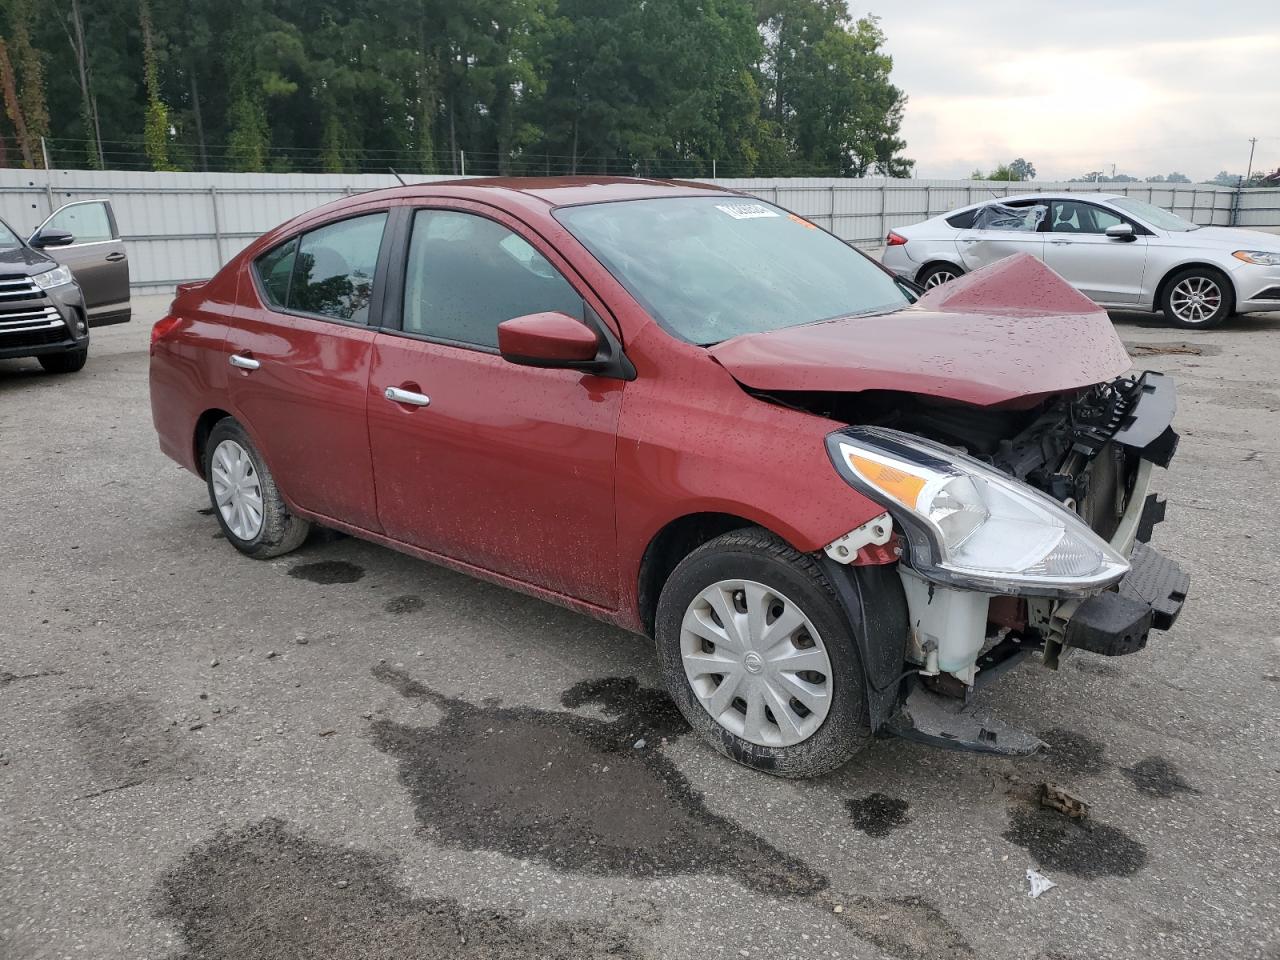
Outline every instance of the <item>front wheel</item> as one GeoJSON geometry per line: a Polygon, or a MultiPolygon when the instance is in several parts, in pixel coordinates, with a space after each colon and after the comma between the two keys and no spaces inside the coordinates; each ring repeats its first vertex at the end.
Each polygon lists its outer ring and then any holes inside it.
{"type": "Polygon", "coordinates": [[[812,777],[837,769],[871,739],[862,664],[847,619],[817,562],[765,531],[752,528],[726,533],[695,550],[678,565],[663,587],[655,623],[658,653],[666,685],[688,723],[721,753],[752,768],[784,777],[812,777]]]}
{"type": "Polygon", "coordinates": [[[41,355],[37,358],[39,363],[46,372],[56,374],[66,374],[80,371],[86,365],[88,353],[88,345],[83,348],[62,353],[41,355]]]}
{"type": "Polygon", "coordinates": [[[1229,282],[1216,272],[1200,268],[1191,268],[1175,274],[1165,285],[1160,305],[1165,317],[1172,325],[1183,328],[1206,329],[1217,326],[1230,315],[1234,307],[1233,292],[1229,282]]]}
{"type": "Polygon", "coordinates": [[[309,522],[293,515],[288,509],[264,460],[245,430],[237,421],[228,417],[218,422],[210,433],[205,449],[205,472],[211,504],[226,539],[242,553],[260,559],[272,558],[292,551],[302,544],[311,528],[309,522]]]}

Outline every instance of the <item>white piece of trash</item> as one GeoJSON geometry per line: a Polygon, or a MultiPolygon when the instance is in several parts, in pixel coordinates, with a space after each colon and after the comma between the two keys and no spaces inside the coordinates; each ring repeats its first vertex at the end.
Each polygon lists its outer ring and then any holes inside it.
{"type": "Polygon", "coordinates": [[[1026,876],[1030,886],[1028,893],[1029,898],[1037,898],[1043,893],[1052,888],[1057,886],[1057,884],[1045,876],[1033,869],[1028,868],[1026,872],[1026,876]]]}

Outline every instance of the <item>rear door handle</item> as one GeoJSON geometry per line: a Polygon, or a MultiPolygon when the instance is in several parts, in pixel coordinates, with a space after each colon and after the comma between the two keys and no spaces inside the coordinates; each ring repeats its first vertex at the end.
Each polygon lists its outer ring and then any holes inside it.
{"type": "Polygon", "coordinates": [[[261,365],[259,361],[251,357],[233,354],[229,358],[229,362],[231,366],[250,371],[259,369],[261,365]]]}
{"type": "Polygon", "coordinates": [[[1072,241],[1067,239],[1052,239],[1048,242],[1055,245],[1068,245],[1072,243],[1072,241]]]}
{"type": "Polygon", "coordinates": [[[402,389],[397,387],[389,386],[384,391],[385,398],[390,401],[414,406],[425,407],[429,405],[431,399],[423,394],[402,389]]]}
{"type": "Polygon", "coordinates": [[[126,254],[122,252],[113,252],[105,257],[106,260],[110,262],[118,262],[126,259],[126,254]]]}

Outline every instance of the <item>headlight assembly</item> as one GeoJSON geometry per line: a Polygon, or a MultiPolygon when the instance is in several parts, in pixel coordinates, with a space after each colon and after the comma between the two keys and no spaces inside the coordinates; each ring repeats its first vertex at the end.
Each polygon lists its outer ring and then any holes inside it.
{"type": "Polygon", "coordinates": [[[1273,252],[1250,250],[1240,250],[1233,252],[1232,256],[1246,263],[1257,265],[1280,266],[1280,252],[1273,252]]]}
{"type": "Polygon", "coordinates": [[[902,432],[876,427],[852,427],[828,436],[828,451],[839,472],[851,485],[888,509],[908,536],[911,566],[928,579],[984,592],[1038,596],[1086,596],[1118,581],[1129,569],[1127,561],[1097,535],[1079,517],[1054,499],[980,462],[941,445],[902,432]]]}
{"type": "Polygon", "coordinates": [[[32,276],[32,280],[39,288],[48,289],[72,282],[73,276],[70,268],[63,264],[51,270],[32,276]]]}

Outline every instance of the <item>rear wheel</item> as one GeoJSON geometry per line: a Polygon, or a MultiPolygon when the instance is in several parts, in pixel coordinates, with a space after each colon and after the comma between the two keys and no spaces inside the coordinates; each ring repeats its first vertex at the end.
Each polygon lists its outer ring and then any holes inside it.
{"type": "Polygon", "coordinates": [[[205,472],[211,504],[226,539],[244,554],[260,559],[272,558],[292,551],[302,544],[311,528],[309,522],[291,514],[281,497],[268,467],[242,426],[232,418],[226,418],[218,422],[210,433],[205,449],[205,472]]]}
{"type": "Polygon", "coordinates": [[[1217,326],[1230,315],[1234,308],[1234,297],[1230,283],[1218,273],[1204,268],[1190,268],[1176,274],[1168,280],[1163,289],[1160,306],[1166,318],[1172,325],[1183,328],[1206,329],[1217,326]]]}
{"type": "Polygon", "coordinates": [[[80,349],[63,353],[42,355],[37,358],[41,366],[47,373],[62,374],[78,372],[86,365],[88,353],[87,345],[80,349]]]}
{"type": "Polygon", "coordinates": [[[752,528],[728,533],[696,549],[677,566],[663,588],[657,612],[656,635],[659,658],[668,689],[688,722],[722,754],[756,769],[784,777],[813,777],[838,768],[871,739],[862,666],[846,617],[816,561],[763,530],[752,528]]]}
{"type": "Polygon", "coordinates": [[[927,290],[955,279],[962,275],[964,271],[950,263],[935,263],[925,267],[918,276],[917,282],[927,290]]]}

